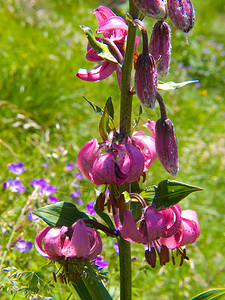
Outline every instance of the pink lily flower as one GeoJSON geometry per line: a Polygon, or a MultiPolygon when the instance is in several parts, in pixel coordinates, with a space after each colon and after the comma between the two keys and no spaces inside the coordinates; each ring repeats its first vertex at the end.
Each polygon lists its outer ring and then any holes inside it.
{"type": "Polygon", "coordinates": [[[155,122],[150,120],[148,120],[147,127],[151,132],[152,134],[152,136],[146,136],[144,132],[142,131],[140,131],[134,132],[132,136],[132,140],[137,148],[140,150],[143,156],[145,161],[144,165],[144,169],[143,172],[147,172],[148,171],[148,167],[154,162],[157,157],[157,155],[155,147],[155,122]]]}
{"type": "Polygon", "coordinates": [[[78,155],[77,159],[77,163],[80,170],[86,177],[94,183],[98,185],[105,184],[109,184],[120,185],[126,182],[129,183],[139,179],[139,178],[143,172],[144,166],[144,158],[142,154],[137,147],[131,144],[127,143],[118,145],[119,144],[113,144],[109,147],[107,142],[99,144],[96,139],[93,139],[83,146],[78,155]],[[106,148],[106,153],[100,154],[100,152],[104,145],[106,148]]]}
{"type": "Polygon", "coordinates": [[[198,220],[198,217],[196,212],[192,210],[183,210],[181,214],[181,225],[178,231],[173,235],[167,238],[163,237],[159,239],[159,243],[164,245],[168,248],[170,249],[174,249],[179,248],[188,244],[192,244],[196,241],[200,234],[200,228],[198,220]]]}
{"type": "MultiPolygon", "coordinates": [[[[124,46],[128,30],[128,27],[124,19],[118,16],[108,8],[102,5],[100,5],[94,12],[98,21],[99,26],[96,30],[96,34],[102,34],[105,39],[108,39],[117,47],[121,57],[124,58],[124,46]]],[[[102,63],[90,70],[83,69],[79,69],[76,76],[83,80],[88,81],[97,81],[102,80],[108,77],[115,71],[117,72],[117,76],[119,85],[120,87],[121,81],[121,66],[117,63],[110,61],[104,60],[102,63]]],[[[88,60],[98,62],[103,60],[88,44],[88,51],[86,57],[88,60]]],[[[137,47],[139,40],[138,36],[136,39],[136,47],[137,47]]],[[[101,41],[102,39],[96,36],[96,40],[101,41]]]]}
{"type": "Polygon", "coordinates": [[[94,230],[92,228],[86,227],[84,221],[81,219],[74,224],[69,228],[65,226],[59,228],[47,227],[38,233],[35,239],[35,247],[38,252],[43,256],[49,259],[54,260],[58,260],[62,258],[74,257],[74,258],[82,260],[85,259],[95,260],[102,250],[102,242],[99,234],[94,230]],[[44,248],[41,246],[44,240],[44,248]]]}

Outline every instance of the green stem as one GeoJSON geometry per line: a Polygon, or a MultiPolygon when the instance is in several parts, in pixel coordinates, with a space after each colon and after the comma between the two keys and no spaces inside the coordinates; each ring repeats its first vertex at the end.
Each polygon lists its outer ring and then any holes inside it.
{"type": "MultiPolygon", "coordinates": [[[[130,93],[131,75],[134,54],[136,34],[136,27],[130,21],[129,23],[127,41],[126,51],[124,60],[122,68],[121,85],[121,95],[120,118],[120,133],[124,136],[131,136],[131,127],[132,105],[132,94],[130,93]]],[[[120,272],[120,300],[131,300],[132,296],[132,285],[131,262],[131,252],[130,243],[126,241],[120,236],[119,243],[119,250],[120,272]]],[[[138,9],[134,6],[133,0],[129,0],[129,13],[135,20],[138,16],[138,9]]],[[[129,185],[125,189],[129,191],[129,185]]]]}

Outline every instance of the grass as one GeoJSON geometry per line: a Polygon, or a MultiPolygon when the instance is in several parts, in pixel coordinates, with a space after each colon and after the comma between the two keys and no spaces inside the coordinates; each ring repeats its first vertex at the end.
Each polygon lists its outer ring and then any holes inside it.
{"type": "MultiPolygon", "coordinates": [[[[111,94],[116,112],[119,113],[119,92],[115,75],[102,82],[90,83],[82,82],[74,76],[79,67],[91,68],[93,64],[85,60],[86,40],[79,27],[80,23],[96,29],[97,23],[92,11],[98,5],[97,1],[70,1],[51,0],[43,1],[8,0],[0,2],[0,65],[1,69],[0,84],[0,145],[1,183],[12,176],[7,167],[8,163],[23,161],[28,170],[20,176],[27,189],[24,196],[1,191],[0,206],[1,219],[0,224],[0,251],[1,257],[22,208],[26,205],[27,197],[33,190],[29,182],[32,178],[46,178],[58,188],[57,197],[64,201],[70,201],[70,194],[74,189],[74,171],[65,171],[65,164],[70,161],[75,162],[78,151],[83,144],[94,137],[99,137],[97,124],[99,118],[81,96],[84,96],[101,107],[111,94]],[[48,162],[49,168],[42,168],[42,162],[48,162]]],[[[169,114],[175,125],[179,148],[180,170],[176,179],[204,188],[204,192],[191,195],[181,203],[183,209],[189,208],[198,211],[201,233],[196,245],[186,247],[191,260],[181,267],[168,264],[164,267],[153,270],[144,262],[144,248],[140,245],[133,245],[132,255],[138,258],[132,262],[133,274],[133,299],[187,299],[209,288],[224,286],[225,278],[224,232],[225,224],[224,186],[225,152],[224,115],[225,54],[223,26],[225,13],[223,1],[194,1],[197,16],[195,26],[189,37],[190,45],[187,45],[183,34],[172,29],[172,57],[170,75],[162,80],[168,81],[199,80],[200,86],[190,85],[174,91],[162,92],[169,114]]],[[[41,271],[45,267],[45,282],[52,281],[53,265],[46,266],[46,260],[38,255],[33,247],[30,252],[21,253],[13,246],[7,253],[4,266],[13,266],[22,271],[41,271]]],[[[104,250],[103,255],[108,262],[110,278],[107,285],[115,300],[118,296],[118,259],[113,246],[114,240],[104,239],[104,250]]],[[[23,233],[24,239],[33,241],[36,234],[45,224],[30,222],[24,215],[18,224],[22,226],[14,235],[13,240],[23,233]]],[[[45,286],[40,280],[39,294],[57,299],[64,299],[69,293],[64,285],[57,283],[53,289],[49,285],[45,286]]],[[[150,169],[146,185],[153,185],[166,178],[172,179],[161,167],[157,160],[150,169]]],[[[1,283],[5,288],[1,295],[1,299],[12,299],[7,289],[29,285],[24,275],[12,284],[5,276],[5,271],[1,277],[1,283]]],[[[82,198],[85,204],[95,199],[94,186],[86,180],[82,180],[79,187],[82,191],[82,198]]],[[[142,129],[141,125],[149,118],[157,120],[160,114],[157,107],[154,111],[144,110],[138,129],[142,129]]],[[[139,101],[134,97],[134,118],[138,112],[139,101]]],[[[126,12],[125,6],[118,6],[116,12],[122,15],[126,12]]],[[[147,24],[149,33],[154,21],[148,19],[147,24]]],[[[22,291],[17,293],[16,299],[25,299],[22,291]]],[[[29,209],[34,209],[38,204],[34,201],[29,205],[29,209]]],[[[32,273],[33,278],[38,278],[32,273]]]]}

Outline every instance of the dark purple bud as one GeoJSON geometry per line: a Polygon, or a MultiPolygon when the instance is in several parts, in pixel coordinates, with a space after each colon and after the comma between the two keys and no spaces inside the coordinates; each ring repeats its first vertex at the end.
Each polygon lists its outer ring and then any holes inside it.
{"type": "Polygon", "coordinates": [[[155,142],[157,155],[161,164],[165,170],[173,176],[176,176],[179,168],[178,167],[178,153],[177,142],[175,134],[175,132],[173,124],[170,119],[166,118],[168,119],[159,119],[156,123],[156,128],[155,142]]]}
{"type": "Polygon", "coordinates": [[[195,20],[195,10],[191,0],[168,0],[167,3],[168,13],[171,20],[174,26],[180,30],[186,33],[190,31],[193,28],[195,20]]]}
{"type": "Polygon", "coordinates": [[[146,16],[152,18],[161,20],[165,19],[167,15],[166,8],[164,0],[134,0],[134,2],[138,9],[146,16]]]}
{"type": "Polygon", "coordinates": [[[154,24],[153,28],[150,41],[149,47],[149,51],[151,55],[153,55],[154,58],[156,62],[158,61],[157,69],[157,73],[164,76],[168,73],[170,63],[171,45],[171,39],[170,28],[167,22],[163,21],[158,21],[154,24]]]}
{"type": "Polygon", "coordinates": [[[153,56],[149,54],[145,54],[143,53],[138,56],[138,57],[136,65],[135,78],[135,89],[137,96],[139,99],[142,105],[152,109],[154,108],[156,99],[157,91],[157,83],[158,85],[157,77],[157,73],[155,65],[155,61],[153,56]]]}

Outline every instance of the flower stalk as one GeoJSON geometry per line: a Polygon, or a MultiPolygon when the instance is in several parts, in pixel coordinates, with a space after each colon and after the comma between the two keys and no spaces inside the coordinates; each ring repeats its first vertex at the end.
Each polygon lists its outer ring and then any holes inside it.
{"type": "MultiPolygon", "coordinates": [[[[132,104],[132,94],[130,93],[131,73],[134,54],[136,33],[137,28],[129,21],[128,31],[126,51],[122,68],[121,87],[121,93],[120,116],[120,133],[125,136],[131,136],[131,126],[132,104]]],[[[131,250],[130,243],[120,237],[119,244],[119,250],[120,272],[120,300],[130,300],[132,297],[132,285],[131,262],[131,250]]],[[[129,13],[135,20],[138,16],[138,10],[134,4],[133,0],[129,0],[129,13]]],[[[129,191],[129,184],[127,184],[127,188],[129,191]]]]}

